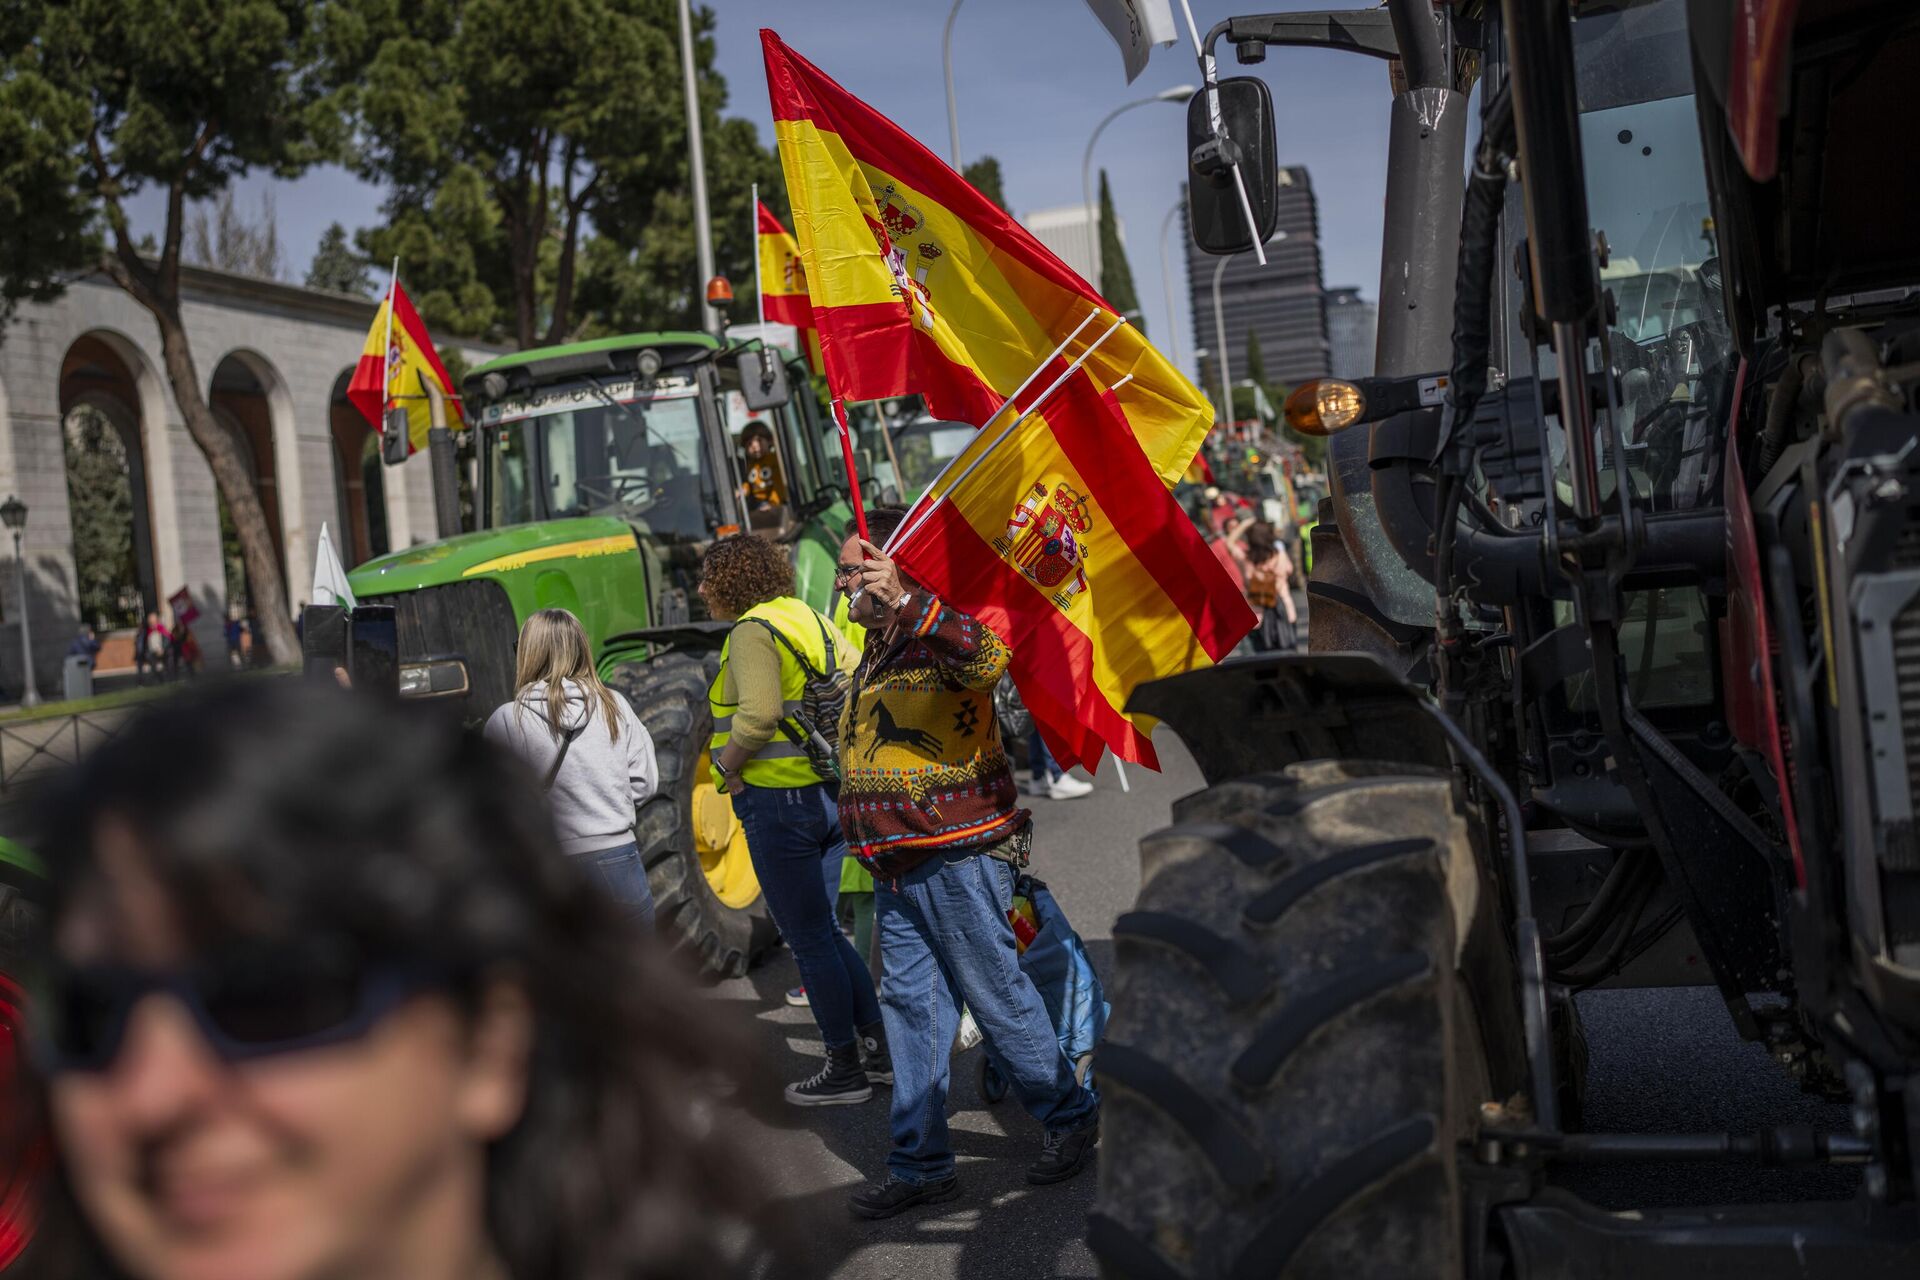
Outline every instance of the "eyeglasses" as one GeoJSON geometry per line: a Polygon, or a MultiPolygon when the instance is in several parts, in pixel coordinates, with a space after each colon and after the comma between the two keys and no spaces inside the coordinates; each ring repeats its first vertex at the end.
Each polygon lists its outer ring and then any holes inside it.
{"type": "Polygon", "coordinates": [[[33,1039],[35,1060],[44,1072],[99,1071],[110,1067],[121,1050],[133,1010],[149,995],[167,993],[183,1003],[210,1047],[225,1061],[234,1062],[337,1044],[360,1038],[408,999],[444,983],[446,977],[422,965],[370,964],[342,946],[277,946],[270,949],[249,948],[185,970],[163,972],[110,965],[58,966],[51,972],[30,1015],[37,1029],[33,1039]]]}
{"type": "Polygon", "coordinates": [[[844,582],[852,580],[860,574],[862,566],[857,565],[850,567],[836,566],[832,583],[837,587],[844,582]]]}

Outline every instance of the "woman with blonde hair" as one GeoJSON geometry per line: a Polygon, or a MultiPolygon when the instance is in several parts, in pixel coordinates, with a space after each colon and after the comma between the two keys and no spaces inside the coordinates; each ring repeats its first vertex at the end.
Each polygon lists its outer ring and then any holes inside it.
{"type": "Polygon", "coordinates": [[[485,737],[508,748],[543,779],[562,852],[590,862],[599,881],[642,929],[652,929],[655,908],[633,833],[636,807],[654,795],[659,780],[652,739],[623,696],[607,687],[597,674],[589,641],[578,619],[565,609],[549,608],[531,614],[519,635],[515,698],[495,710],[485,726],[485,737]]]}

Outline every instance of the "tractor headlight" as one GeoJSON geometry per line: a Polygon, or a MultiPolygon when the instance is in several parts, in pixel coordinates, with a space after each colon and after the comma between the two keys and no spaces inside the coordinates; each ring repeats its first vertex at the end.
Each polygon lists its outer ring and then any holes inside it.
{"type": "Polygon", "coordinates": [[[399,695],[406,698],[433,698],[465,696],[470,690],[470,677],[465,660],[457,656],[403,662],[399,668],[399,695]]]}
{"type": "Polygon", "coordinates": [[[1361,387],[1352,382],[1335,379],[1315,379],[1302,384],[1289,394],[1284,407],[1284,416],[1289,426],[1303,434],[1323,436],[1346,429],[1363,419],[1367,406],[1367,399],[1361,387]]]}

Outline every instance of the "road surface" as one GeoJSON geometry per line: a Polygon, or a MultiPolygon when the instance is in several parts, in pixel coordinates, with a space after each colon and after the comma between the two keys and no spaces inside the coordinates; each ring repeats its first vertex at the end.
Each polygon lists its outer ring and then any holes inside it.
{"type": "MultiPolygon", "coordinates": [[[[880,1174],[887,1145],[886,1089],[864,1106],[795,1112],[760,1132],[758,1146],[788,1212],[805,1225],[808,1257],[772,1274],[828,1274],[836,1280],[1022,1280],[1053,1276],[1092,1279],[1099,1273],[1082,1239],[1097,1180],[1092,1170],[1065,1184],[1030,1189],[1022,1174],[1038,1148],[1039,1128],[1011,1099],[989,1108],[978,1095],[978,1048],[955,1060],[952,1122],[963,1192],[957,1200],[875,1224],[851,1221],[845,1202],[850,1191],[880,1174]]],[[[1588,1112],[1595,1129],[1653,1131],[1747,1128],[1797,1121],[1844,1128],[1845,1109],[1805,1099],[1756,1047],[1739,1042],[1711,990],[1591,993],[1581,999],[1592,1051],[1588,1112]]],[[[1122,793],[1111,770],[1102,770],[1094,795],[1071,801],[1035,800],[1034,872],[1048,881],[1103,971],[1112,963],[1112,921],[1131,906],[1138,882],[1136,843],[1141,835],[1168,822],[1170,801],[1201,786],[1198,772],[1176,738],[1164,731],[1155,738],[1166,772],[1130,771],[1131,793],[1122,793]]],[[[1607,1207],[1846,1197],[1858,1183],[1856,1172],[1769,1173],[1698,1168],[1611,1167],[1568,1171],[1554,1179],[1607,1207]]],[[[798,980],[791,958],[783,951],[749,977],[720,985],[714,994],[752,1016],[761,1048],[782,1080],[803,1078],[819,1065],[819,1038],[807,1010],[785,1006],[781,994],[798,980]]]]}

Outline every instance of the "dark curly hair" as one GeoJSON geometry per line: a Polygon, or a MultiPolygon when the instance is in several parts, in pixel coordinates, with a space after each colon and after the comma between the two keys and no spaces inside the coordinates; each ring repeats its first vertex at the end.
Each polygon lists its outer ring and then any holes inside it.
{"type": "MultiPolygon", "coordinates": [[[[525,1109],[516,1127],[488,1149],[487,1224],[512,1280],[660,1280],[724,1275],[774,1243],[757,1173],[725,1098],[752,1103],[760,1093],[747,1026],[699,995],[693,978],[633,932],[613,900],[558,848],[539,784],[505,753],[439,716],[293,680],[239,681],[147,711],[46,794],[37,836],[52,877],[38,945],[45,947],[100,874],[94,840],[108,817],[130,826],[195,950],[237,939],[343,938],[370,959],[429,962],[448,975],[450,996],[471,1011],[489,974],[510,973],[523,986],[536,1018],[525,1109]]],[[[56,1173],[46,1225],[47,1275],[113,1276],[69,1189],[56,1173]]]]}
{"type": "Polygon", "coordinates": [[[754,606],[793,593],[794,571],[791,559],[783,548],[765,539],[749,534],[740,534],[718,540],[707,551],[702,564],[701,579],[710,603],[719,612],[736,618],[754,606]]]}

